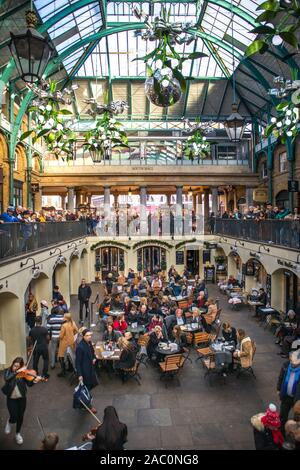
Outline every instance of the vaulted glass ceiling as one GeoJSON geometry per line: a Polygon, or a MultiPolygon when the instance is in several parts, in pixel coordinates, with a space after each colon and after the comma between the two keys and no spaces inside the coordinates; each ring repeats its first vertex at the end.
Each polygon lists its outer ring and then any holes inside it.
{"type": "MultiPolygon", "coordinates": [[[[162,2],[138,2],[122,1],[110,1],[106,4],[99,2],[90,3],[71,13],[53,26],[48,31],[58,52],[62,53],[73,43],[98,32],[104,27],[113,27],[124,24],[124,31],[113,34],[108,37],[96,40],[88,54],[86,54],[86,46],[81,47],[63,61],[64,66],[71,76],[87,77],[145,77],[145,64],[141,61],[132,62],[132,60],[149,52],[155,47],[155,42],[141,40],[139,29],[127,31],[126,25],[138,22],[132,13],[132,8],[138,4],[152,18],[160,14],[162,2]]],[[[216,42],[199,37],[194,44],[177,46],[179,52],[187,53],[195,51],[205,52],[209,57],[185,62],[183,71],[185,75],[202,78],[207,77],[227,77],[231,75],[233,70],[233,62],[238,65],[240,56],[255,37],[249,33],[249,23],[241,17],[243,11],[254,18],[257,3],[246,0],[231,0],[233,3],[223,2],[215,2],[225,5],[221,6],[204,0],[198,2],[189,0],[172,2],[167,0],[167,5],[171,10],[170,22],[189,22],[194,24],[200,33],[212,36],[225,44],[227,48],[216,42]],[[231,13],[228,9],[233,5],[241,8],[239,16],[231,13]],[[236,51],[234,62],[232,51],[236,51]]],[[[55,13],[69,5],[74,4],[72,0],[53,1],[43,0],[36,0],[34,3],[43,21],[47,20],[55,13]]]]}

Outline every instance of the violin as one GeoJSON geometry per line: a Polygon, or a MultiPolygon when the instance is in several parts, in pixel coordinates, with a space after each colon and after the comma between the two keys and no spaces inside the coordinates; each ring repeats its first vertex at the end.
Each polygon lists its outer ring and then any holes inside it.
{"type": "Polygon", "coordinates": [[[82,441],[86,441],[91,439],[90,438],[89,436],[91,436],[95,437],[96,435],[97,430],[101,424],[97,425],[99,426],[90,429],[90,431],[82,436],[82,441]]]}
{"type": "Polygon", "coordinates": [[[34,379],[38,378],[42,381],[46,381],[47,380],[43,378],[39,376],[38,376],[35,370],[26,369],[19,372],[18,371],[16,377],[17,379],[21,379],[23,378],[30,382],[36,380],[34,379]]]}

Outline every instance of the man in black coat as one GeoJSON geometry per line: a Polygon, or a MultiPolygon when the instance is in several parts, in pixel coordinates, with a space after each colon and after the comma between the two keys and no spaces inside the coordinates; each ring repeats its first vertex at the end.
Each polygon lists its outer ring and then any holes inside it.
{"type": "Polygon", "coordinates": [[[33,368],[38,375],[38,364],[41,355],[43,359],[43,371],[42,375],[45,380],[49,378],[48,370],[49,364],[49,355],[48,346],[50,338],[49,334],[48,329],[42,326],[42,316],[38,316],[36,319],[35,325],[30,331],[29,335],[34,345],[36,341],[36,346],[34,350],[33,357],[33,368]]]}
{"type": "MultiPolygon", "coordinates": [[[[87,329],[82,330],[82,340],[77,347],[76,351],[75,366],[79,381],[82,383],[90,390],[98,384],[97,378],[95,372],[95,368],[96,358],[93,347],[91,343],[92,337],[92,333],[87,329]]],[[[96,412],[95,408],[91,408],[91,411],[96,412]]]]}
{"type": "Polygon", "coordinates": [[[80,308],[79,315],[81,324],[83,324],[83,306],[85,306],[86,315],[85,318],[87,319],[89,311],[89,300],[91,296],[92,293],[91,288],[88,284],[87,286],[85,279],[82,279],[80,285],[78,289],[78,299],[80,304],[80,308]]]}

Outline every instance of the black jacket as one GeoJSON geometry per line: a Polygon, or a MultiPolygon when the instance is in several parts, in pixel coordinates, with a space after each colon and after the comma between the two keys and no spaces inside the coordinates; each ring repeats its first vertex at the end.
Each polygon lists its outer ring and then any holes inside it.
{"type": "Polygon", "coordinates": [[[121,353],[119,361],[116,362],[115,367],[115,368],[122,369],[128,369],[133,367],[135,363],[136,359],[136,355],[133,349],[123,349],[121,353]]]}
{"type": "MultiPolygon", "coordinates": [[[[277,391],[281,392],[280,393],[280,399],[281,401],[284,397],[282,394],[281,390],[284,379],[289,365],[289,361],[288,361],[283,364],[283,365],[280,372],[277,384],[277,391]]],[[[296,388],[296,393],[294,399],[294,403],[296,403],[296,401],[300,400],[300,381],[299,381],[296,388]]]]}
{"type": "Polygon", "coordinates": [[[237,337],[236,330],[233,326],[231,329],[231,332],[224,332],[226,331],[222,330],[222,335],[227,342],[234,341],[236,346],[237,344],[237,337]]]}
{"type": "Polygon", "coordinates": [[[82,340],[77,347],[76,352],[76,357],[75,364],[77,375],[83,377],[83,382],[89,389],[92,388],[98,384],[93,363],[93,360],[96,359],[93,347],[91,343],[88,343],[84,340],[82,340]]]}
{"type": "Polygon", "coordinates": [[[90,299],[92,293],[91,288],[89,285],[85,285],[83,288],[81,284],[78,289],[78,300],[85,301],[90,299]]]}
{"type": "Polygon", "coordinates": [[[21,379],[17,379],[16,377],[17,373],[16,372],[12,372],[10,368],[9,368],[5,370],[4,374],[5,384],[2,388],[2,391],[9,399],[16,385],[18,385],[19,390],[22,397],[25,397],[27,392],[27,386],[31,387],[32,386],[34,385],[33,382],[27,380],[23,378],[21,379]]]}
{"type": "Polygon", "coordinates": [[[127,428],[126,424],[120,423],[121,425],[120,429],[116,438],[115,442],[110,444],[111,445],[107,445],[105,433],[103,429],[103,426],[99,426],[96,432],[96,436],[94,440],[93,441],[92,450],[123,450],[123,446],[127,441],[127,428]]]}
{"type": "Polygon", "coordinates": [[[147,345],[147,353],[150,358],[151,358],[152,354],[154,354],[157,347],[160,342],[164,342],[166,340],[163,338],[159,339],[156,334],[155,332],[152,332],[149,337],[149,341],[147,345]]]}

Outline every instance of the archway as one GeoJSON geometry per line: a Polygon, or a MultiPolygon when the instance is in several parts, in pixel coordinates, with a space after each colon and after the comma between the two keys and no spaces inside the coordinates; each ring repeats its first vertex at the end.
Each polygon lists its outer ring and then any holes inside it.
{"type": "Polygon", "coordinates": [[[59,286],[60,291],[64,298],[67,304],[70,305],[70,295],[69,270],[64,262],[63,264],[59,264],[55,266],[52,278],[52,288],[55,285],[59,286]]]}
{"type": "MultiPolygon", "coordinates": [[[[160,270],[164,271],[167,267],[166,258],[166,249],[158,246],[153,245],[149,245],[139,249],[137,252],[137,270],[140,272],[146,270],[152,274],[155,270],[160,270]]],[[[198,267],[199,265],[199,256],[198,258],[198,267]]]]}
{"type": "Polygon", "coordinates": [[[300,304],[300,273],[297,274],[292,271],[288,269],[281,268],[272,273],[272,285],[271,298],[272,306],[278,310],[282,310],[286,312],[290,309],[295,309],[297,304],[300,304]]]}
{"type": "Polygon", "coordinates": [[[16,148],[15,154],[14,173],[13,196],[13,203],[15,207],[19,205],[23,206],[27,206],[27,197],[26,174],[26,170],[27,166],[26,155],[23,145],[18,144],[16,148]]]}
{"type": "Polygon", "coordinates": [[[5,344],[5,361],[2,365],[0,362],[0,369],[9,366],[14,358],[20,356],[26,358],[25,324],[24,317],[24,304],[21,305],[19,299],[15,294],[9,293],[0,293],[0,340],[5,344]]]}
{"type": "Polygon", "coordinates": [[[72,256],[69,263],[69,287],[70,295],[76,295],[78,291],[78,287],[80,283],[80,267],[81,261],[78,256],[72,256]]]}
{"type": "Polygon", "coordinates": [[[234,252],[236,251],[232,251],[228,254],[227,263],[227,272],[228,276],[233,276],[239,282],[243,281],[242,280],[242,260],[238,253],[234,252]]]}
{"type": "Polygon", "coordinates": [[[284,207],[285,208],[289,208],[289,194],[287,190],[283,190],[279,192],[278,192],[275,199],[276,203],[276,207],[277,206],[280,208],[284,207]]]}
{"type": "Polygon", "coordinates": [[[262,263],[258,260],[254,258],[251,258],[245,263],[243,275],[245,278],[245,288],[247,292],[254,288],[259,289],[264,288],[267,294],[270,299],[269,284],[268,275],[266,270],[262,263]]]}
{"type": "MultiPolygon", "coordinates": [[[[49,278],[45,273],[41,273],[39,277],[36,279],[32,279],[30,283],[26,292],[27,293],[32,292],[37,300],[39,307],[40,305],[41,300],[46,300],[49,304],[52,299],[52,287],[51,282],[49,278]]],[[[25,296],[25,303],[26,303],[28,299],[28,295],[27,298],[25,296]]]]}
{"type": "Polygon", "coordinates": [[[111,272],[116,269],[118,271],[124,271],[125,267],[125,253],[123,249],[111,246],[107,247],[109,246],[100,248],[95,251],[95,266],[99,266],[102,273],[102,280],[111,272]]]}

